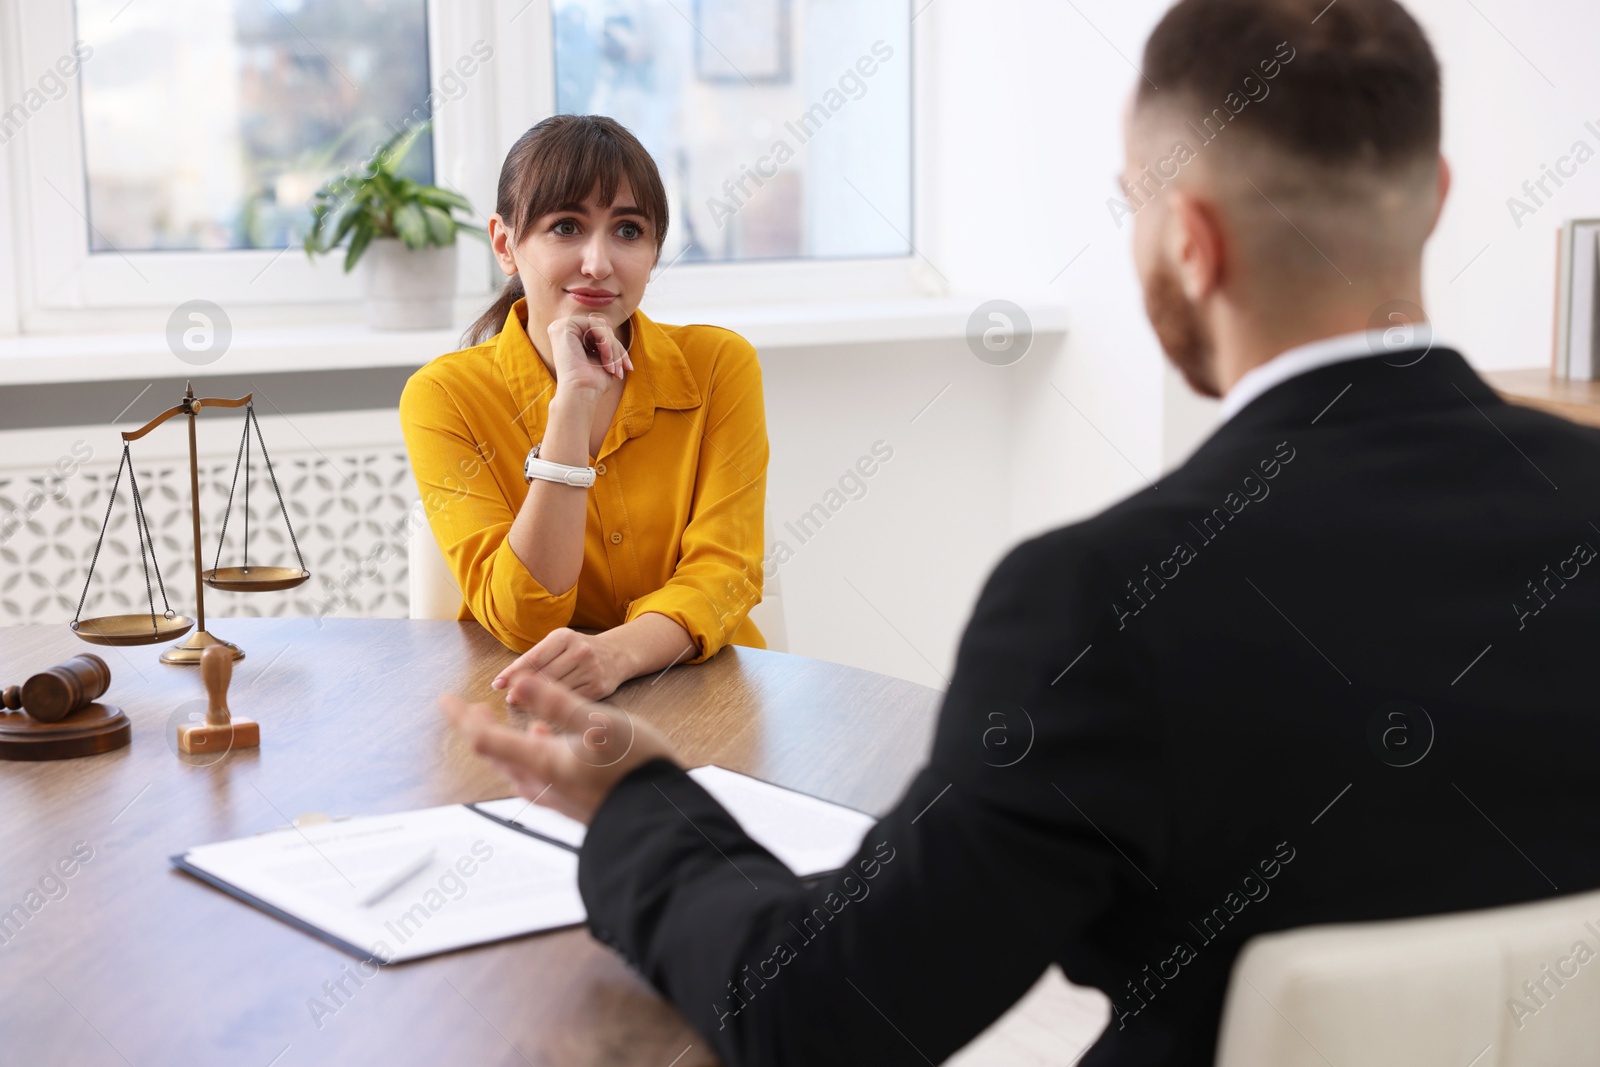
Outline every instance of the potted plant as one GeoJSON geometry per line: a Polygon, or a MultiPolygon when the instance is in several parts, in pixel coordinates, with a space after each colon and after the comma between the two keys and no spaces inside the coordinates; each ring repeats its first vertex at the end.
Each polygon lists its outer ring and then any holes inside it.
{"type": "Polygon", "coordinates": [[[483,229],[455,217],[454,212],[471,213],[470,203],[461,195],[434,185],[423,185],[398,173],[398,168],[427,123],[402,131],[379,148],[357,174],[342,173],[323,184],[312,197],[312,225],[303,242],[308,257],[346,245],[344,269],[348,274],[364,258],[368,263],[365,281],[367,323],[376,329],[448,328],[452,325],[456,259],[455,238],[460,231],[487,239],[483,229]]]}

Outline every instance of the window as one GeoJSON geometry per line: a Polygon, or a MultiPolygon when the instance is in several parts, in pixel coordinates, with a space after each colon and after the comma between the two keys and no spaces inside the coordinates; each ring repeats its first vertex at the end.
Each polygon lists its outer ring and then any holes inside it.
{"type": "MultiPolygon", "coordinates": [[[[388,133],[432,117],[432,128],[407,157],[412,176],[461,191],[483,219],[492,211],[504,153],[526,128],[557,110],[608,113],[634,130],[659,162],[672,204],[672,226],[650,298],[657,306],[912,296],[940,289],[915,250],[913,94],[929,92],[913,74],[911,0],[227,0],[0,0],[0,37],[19,66],[19,98],[0,101],[0,241],[19,249],[14,273],[0,262],[0,330],[39,333],[161,329],[172,309],[193,298],[218,302],[240,326],[355,318],[364,272],[343,273],[341,253],[311,261],[299,250],[308,196],[329,176],[364,160],[388,133]]],[[[458,317],[469,316],[504,282],[481,242],[458,241],[458,317]]]]}
{"type": "Polygon", "coordinates": [[[911,21],[907,3],[881,0],[552,0],[557,112],[608,114],[632,130],[654,157],[667,187],[673,215],[663,262],[902,257],[912,252],[911,21]]]}
{"type": "MultiPolygon", "coordinates": [[[[92,44],[93,56],[81,66],[81,100],[88,199],[85,237],[92,252],[282,248],[297,243],[309,224],[308,200],[320,184],[347,167],[359,168],[377,146],[390,138],[428,93],[426,0],[175,0],[129,5],[126,0],[76,0],[78,38],[92,44]]],[[[417,139],[403,164],[409,178],[432,182],[432,142],[426,132],[417,139]]]]}

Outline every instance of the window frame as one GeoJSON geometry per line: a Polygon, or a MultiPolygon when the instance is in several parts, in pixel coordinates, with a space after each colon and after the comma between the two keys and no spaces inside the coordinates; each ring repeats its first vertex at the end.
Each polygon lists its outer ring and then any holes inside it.
{"type": "MultiPolygon", "coordinates": [[[[173,306],[200,296],[229,308],[237,324],[286,324],[359,319],[361,312],[361,273],[343,274],[341,252],[310,262],[300,249],[89,253],[87,241],[51,241],[47,234],[84,232],[86,199],[80,79],[74,77],[64,96],[43,106],[0,151],[0,240],[14,255],[0,258],[0,335],[162,329],[173,306]]],[[[506,150],[534,122],[553,113],[555,101],[552,0],[428,0],[430,86],[478,41],[495,48],[461,96],[436,109],[434,128],[435,181],[461,189],[484,219],[493,211],[499,168],[506,150]],[[511,62],[512,56],[544,56],[540,63],[511,62]]],[[[926,157],[932,88],[925,74],[934,31],[932,18],[911,19],[911,254],[867,259],[795,259],[659,265],[646,302],[651,306],[714,306],[939,296],[948,292],[948,282],[925,256],[930,186],[926,157]]],[[[25,72],[43,71],[72,50],[76,37],[74,0],[0,0],[1,49],[0,107],[10,107],[35,82],[25,72]]],[[[469,238],[458,241],[457,317],[469,316],[502,286],[503,277],[482,243],[469,238]]]]}

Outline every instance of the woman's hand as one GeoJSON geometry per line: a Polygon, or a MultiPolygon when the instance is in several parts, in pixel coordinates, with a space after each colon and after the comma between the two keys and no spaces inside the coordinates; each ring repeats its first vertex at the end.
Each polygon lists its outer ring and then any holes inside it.
{"type": "Polygon", "coordinates": [[[678,762],[671,746],[657,730],[618,707],[588,703],[572,692],[530,673],[517,682],[519,704],[536,717],[526,732],[498,724],[486,704],[468,705],[455,694],[444,694],[438,701],[446,716],[479,755],[487,759],[511,780],[518,794],[587,824],[612,788],[634,770],[653,759],[664,758],[678,762]]]}
{"type": "Polygon", "coordinates": [[[599,313],[554,320],[548,330],[558,389],[583,389],[599,393],[612,378],[621,381],[627,371],[633,371],[631,359],[608,320],[599,313]]]}
{"type": "Polygon", "coordinates": [[[529,690],[518,684],[523,678],[535,678],[559,684],[582,698],[597,700],[610,695],[624,681],[632,676],[614,642],[603,634],[589,635],[564,627],[553,631],[501,671],[490,684],[494,689],[507,689],[507,703],[519,703],[519,694],[529,690]]]}

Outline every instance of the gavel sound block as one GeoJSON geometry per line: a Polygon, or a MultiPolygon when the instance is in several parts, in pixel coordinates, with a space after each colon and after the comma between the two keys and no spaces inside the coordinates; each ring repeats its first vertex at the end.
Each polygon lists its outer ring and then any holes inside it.
{"type": "Polygon", "coordinates": [[[44,760],[69,758],[116,750],[129,744],[132,726],[119,707],[95,702],[108,689],[111,678],[107,664],[95,654],[83,654],[28,679],[22,686],[9,686],[0,693],[0,760],[44,760]]]}
{"type": "Polygon", "coordinates": [[[201,672],[208,692],[209,704],[205,722],[180,724],[177,728],[177,738],[180,752],[185,754],[212,753],[235,749],[260,747],[259,724],[249,718],[232,716],[227,704],[227,693],[231,680],[233,665],[232,649],[219,644],[206,648],[201,657],[201,672]]]}

